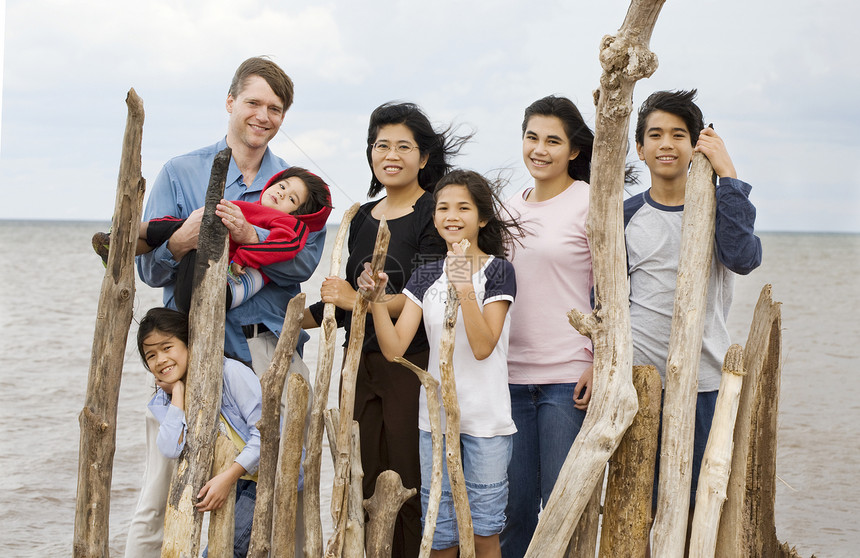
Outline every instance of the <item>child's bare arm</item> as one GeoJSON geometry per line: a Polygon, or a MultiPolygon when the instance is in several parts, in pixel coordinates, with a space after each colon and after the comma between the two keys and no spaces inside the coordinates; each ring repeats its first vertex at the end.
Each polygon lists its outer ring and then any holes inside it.
{"type": "Polygon", "coordinates": [[[713,128],[707,127],[701,132],[694,151],[703,153],[707,157],[718,176],[722,177],[737,178],[737,174],[722,138],[717,134],[713,128]]]}

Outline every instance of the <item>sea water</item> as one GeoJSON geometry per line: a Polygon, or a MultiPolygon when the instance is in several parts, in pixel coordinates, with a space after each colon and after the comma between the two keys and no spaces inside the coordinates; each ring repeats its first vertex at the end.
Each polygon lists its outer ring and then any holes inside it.
{"type": "MultiPolygon", "coordinates": [[[[72,550],[80,431],[78,415],[84,405],[97,306],[105,268],[89,246],[94,231],[106,229],[107,223],[0,221],[0,253],[4,280],[0,293],[0,421],[0,557],[69,556],[72,550]]],[[[774,300],[782,302],[784,360],[779,417],[776,512],[777,536],[795,546],[802,556],[835,557],[855,556],[860,538],[860,341],[860,295],[857,288],[860,275],[860,235],[798,234],[763,233],[764,261],[758,270],[736,281],[735,300],[729,322],[734,342],[745,343],[758,294],[766,283],[772,284],[774,300]]],[[[137,324],[131,325],[120,394],[110,513],[110,555],[122,556],[126,530],[139,493],[145,453],[144,410],[154,388],[133,344],[137,324]]],[[[329,271],[329,259],[336,228],[330,228],[324,257],[315,275],[304,287],[309,303],[319,299],[319,286],[329,271]]],[[[138,282],[134,303],[135,320],[161,301],[160,291],[138,282]]],[[[327,525],[331,467],[328,450],[323,451],[322,518],[327,525]]],[[[315,331],[305,353],[310,370],[315,370],[317,351],[315,331]]],[[[336,379],[332,384],[329,407],[336,401],[336,379]]]]}

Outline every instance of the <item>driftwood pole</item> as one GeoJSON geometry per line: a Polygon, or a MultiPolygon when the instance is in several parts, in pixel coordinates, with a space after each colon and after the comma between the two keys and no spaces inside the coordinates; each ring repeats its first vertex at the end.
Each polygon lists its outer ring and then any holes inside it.
{"type": "Polygon", "coordinates": [[[364,554],[365,542],[365,532],[363,486],[363,479],[364,475],[361,461],[360,438],[360,430],[358,421],[353,420],[352,426],[349,498],[348,504],[346,528],[344,538],[343,556],[348,558],[355,557],[360,557],[364,554]]]}
{"type": "Polygon", "coordinates": [[[713,257],[716,203],[711,164],[702,153],[695,153],[686,185],[678,272],[666,370],[657,509],[653,531],[655,556],[682,557],[685,550],[687,527],[690,514],[689,497],[691,486],[695,415],[699,365],[707,305],[708,284],[713,257]]]}
{"type": "MultiPolygon", "coordinates": [[[[322,531],[320,501],[320,477],[324,413],[327,402],[335,350],[336,337],[335,304],[326,302],[320,330],[314,398],[312,406],[304,466],[304,483],[303,500],[305,537],[304,552],[306,556],[316,558],[322,555],[322,531]]],[[[340,274],[343,246],[350,223],[360,206],[356,202],[347,211],[342,218],[333,246],[329,275],[334,276],[340,274]]]]}
{"type": "Polygon", "coordinates": [[[631,557],[645,557],[651,523],[651,503],[659,423],[662,386],[659,374],[654,366],[633,366],[633,381],[638,396],[639,410],[610,461],[605,501],[599,554],[600,558],[631,557]]]}
{"type": "MultiPolygon", "coordinates": [[[[347,353],[342,371],[339,423],[337,437],[337,459],[335,465],[335,473],[331,498],[331,509],[334,522],[334,532],[328,543],[325,554],[327,558],[341,557],[347,514],[347,509],[350,468],[350,441],[354,409],[356,377],[363,344],[368,300],[363,296],[358,296],[353,309],[347,353]]],[[[384,268],[390,236],[384,216],[380,222],[371,264],[373,277],[384,268]]]]}
{"type": "MultiPolygon", "coordinates": [[[[257,474],[258,478],[252,530],[248,553],[248,557],[267,558],[271,552],[273,507],[280,437],[280,406],[286,378],[301,329],[300,325],[305,303],[305,295],[301,292],[290,300],[287,307],[281,334],[278,340],[272,360],[268,368],[261,378],[262,396],[262,415],[256,426],[260,433],[260,460],[257,474]]],[[[300,409],[289,408],[288,413],[304,414],[307,407],[303,405],[300,409]]]]}
{"type": "Polygon", "coordinates": [[[309,390],[308,382],[299,373],[292,373],[287,380],[287,415],[280,441],[280,447],[275,485],[271,556],[281,558],[294,558],[296,551],[296,518],[298,499],[298,484],[301,462],[302,446],[309,390]]]}
{"type": "Polygon", "coordinates": [[[786,545],[780,546],[776,536],[773,513],[774,509],[776,466],[776,446],[778,399],[782,361],[781,314],[780,303],[772,302],[771,285],[766,285],[762,290],[755,309],[744,353],[744,367],[746,378],[742,387],[734,435],[734,448],[726,502],[721,518],[716,551],[717,556],[749,557],[756,556],[792,556],[786,545]]]}
{"type": "Polygon", "coordinates": [[[457,397],[455,375],[453,365],[453,355],[455,339],[455,329],[459,306],[459,301],[456,289],[449,281],[440,345],[439,367],[440,369],[442,402],[445,410],[445,446],[446,460],[459,534],[459,555],[463,558],[475,558],[474,535],[470,508],[466,489],[460,449],[460,410],[457,397]]]}
{"type": "Polygon", "coordinates": [[[429,499],[424,519],[424,528],[420,550],[419,558],[429,558],[438,517],[443,479],[443,436],[441,424],[441,405],[439,399],[439,382],[425,370],[415,365],[402,357],[394,357],[396,362],[406,367],[416,374],[424,387],[427,398],[428,417],[431,425],[432,455],[432,474],[429,499]]]}
{"type": "Polygon", "coordinates": [[[114,243],[110,251],[99,300],[85,404],[79,416],[81,430],[74,537],[74,557],[108,557],[110,496],[113,460],[116,443],[116,416],[127,337],[132,317],[135,286],[133,258],[145,187],[145,182],[141,174],[141,147],[144,118],[143,102],[131,88],[126,99],[128,113],[124,137],[112,227],[114,243]]]}
{"type": "Polygon", "coordinates": [[[228,262],[227,231],[215,213],[215,207],[223,197],[226,176],[231,156],[231,149],[227,148],[217,154],[213,163],[198,240],[198,252],[193,281],[193,291],[189,315],[189,348],[186,397],[185,401],[187,429],[185,446],[179,458],[176,475],[172,480],[168,496],[162,552],[162,557],[198,556],[203,516],[195,507],[199,490],[209,480],[212,468],[223,384],[223,354],[226,293],[224,282],[228,262]]]}
{"type": "MultiPolygon", "coordinates": [[[[233,489],[228,495],[227,499],[221,508],[210,513],[210,519],[208,535],[208,558],[231,558],[234,554],[235,501],[237,493],[233,489]]],[[[234,444],[227,434],[219,428],[219,433],[216,440],[215,449],[215,460],[213,468],[213,476],[227,470],[233,463],[238,453],[234,444]]]]}
{"type": "Polygon", "coordinates": [[[656,56],[647,49],[651,34],[664,0],[633,0],[621,28],[616,36],[605,36],[602,41],[600,59],[603,69],[597,98],[596,129],[592,161],[590,207],[587,228],[591,248],[596,289],[596,306],[594,312],[587,317],[578,312],[568,314],[572,324],[581,333],[591,338],[594,346],[594,394],[584,424],[568,455],[546,508],[543,512],[526,555],[533,558],[563,555],[576,525],[609,458],[615,450],[637,411],[637,397],[632,382],[632,348],[629,315],[629,284],[626,267],[626,250],[623,229],[623,193],[625,160],[633,89],[637,80],[651,75],[657,68],[656,56]]]}
{"type": "MultiPolygon", "coordinates": [[[[399,474],[392,470],[384,470],[377,479],[373,496],[364,502],[364,507],[368,513],[366,552],[367,558],[390,558],[392,551],[392,544],[396,518],[402,505],[418,492],[415,488],[406,489],[403,485],[399,474]]],[[[356,558],[350,556],[344,558],[356,558]]]]}
{"type": "Polygon", "coordinates": [[[601,497],[603,492],[604,482],[604,476],[601,475],[574,531],[566,556],[568,558],[594,558],[597,551],[598,533],[600,522],[601,497]]]}
{"type": "Polygon", "coordinates": [[[743,379],[743,349],[738,345],[731,345],[723,362],[721,381],[716,402],[712,426],[703,458],[697,489],[690,544],[690,556],[703,558],[715,556],[716,539],[722,507],[726,499],[726,490],[730,473],[734,431],[743,379]]]}

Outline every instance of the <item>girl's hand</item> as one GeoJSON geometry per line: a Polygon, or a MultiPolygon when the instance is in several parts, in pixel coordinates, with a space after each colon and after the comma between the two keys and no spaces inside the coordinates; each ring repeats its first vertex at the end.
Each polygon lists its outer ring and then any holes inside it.
{"type": "Polygon", "coordinates": [[[363,270],[357,281],[359,288],[359,294],[371,302],[384,302],[385,290],[388,280],[388,275],[383,272],[379,272],[376,281],[372,276],[371,264],[365,261],[363,270]]]}
{"type": "Polygon", "coordinates": [[[259,238],[255,229],[245,218],[240,208],[235,204],[222,198],[220,203],[216,206],[216,215],[221,218],[222,222],[227,229],[233,241],[240,245],[253,244],[259,243],[259,238]]]}
{"type": "Polygon", "coordinates": [[[593,373],[593,366],[590,366],[587,370],[583,372],[575,387],[573,395],[574,407],[580,410],[587,410],[592,395],[593,373]]]}
{"type": "Polygon", "coordinates": [[[230,267],[230,273],[235,276],[239,276],[245,274],[244,268],[245,267],[235,262],[231,262],[230,267]]]}
{"type": "Polygon", "coordinates": [[[156,379],[156,385],[166,393],[171,395],[171,404],[179,408],[184,410],[185,387],[183,381],[179,380],[172,383],[167,383],[156,379]]]}
{"type": "Polygon", "coordinates": [[[211,478],[201,489],[196,498],[203,499],[194,506],[202,512],[218,510],[223,506],[229,496],[230,490],[234,490],[235,482],[230,472],[226,471],[211,478]]]}
{"type": "Polygon", "coordinates": [[[450,282],[457,288],[458,292],[464,288],[472,285],[472,261],[466,257],[462,248],[459,244],[452,244],[452,250],[447,252],[447,256],[445,264],[445,272],[450,282]]]}
{"type": "Polygon", "coordinates": [[[320,289],[321,300],[326,303],[333,303],[339,308],[352,311],[356,298],[356,292],[347,281],[339,277],[333,276],[325,278],[320,289]]]}

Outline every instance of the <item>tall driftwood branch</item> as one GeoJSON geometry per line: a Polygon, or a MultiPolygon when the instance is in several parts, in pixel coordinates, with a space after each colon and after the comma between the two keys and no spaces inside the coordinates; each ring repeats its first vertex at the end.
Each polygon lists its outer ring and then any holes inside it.
{"type": "Polygon", "coordinates": [[[655,556],[682,557],[685,550],[687,526],[690,513],[689,502],[691,486],[695,415],[699,365],[707,306],[708,285],[713,257],[716,205],[712,165],[702,153],[695,153],[686,185],[678,272],[666,371],[657,509],[653,531],[655,556]]]}
{"type": "Polygon", "coordinates": [[[651,508],[662,386],[660,377],[655,366],[633,366],[633,382],[637,392],[639,409],[633,422],[626,432],[613,457],[610,461],[604,509],[599,556],[605,558],[645,556],[651,523],[651,508]]]}
{"type": "Polygon", "coordinates": [[[179,458],[176,475],[172,480],[168,495],[162,551],[162,557],[198,556],[203,516],[195,507],[198,492],[211,476],[218,419],[222,399],[224,329],[226,294],[224,283],[228,261],[228,238],[226,228],[215,214],[215,207],[223,197],[225,182],[231,156],[231,149],[227,148],[217,154],[213,163],[198,240],[198,251],[194,275],[192,297],[189,314],[189,336],[187,386],[185,400],[187,430],[185,447],[179,458]]]}
{"type": "Polygon", "coordinates": [[[712,425],[703,458],[696,494],[696,505],[693,519],[690,544],[690,556],[705,558],[715,556],[716,541],[722,507],[726,499],[726,490],[730,473],[734,431],[743,379],[743,349],[737,344],[730,346],[723,364],[721,380],[712,425]]]}
{"type": "MultiPolygon", "coordinates": [[[[301,329],[300,325],[305,303],[305,295],[301,292],[290,300],[287,307],[281,334],[278,340],[272,360],[268,368],[261,378],[262,396],[262,415],[256,426],[260,433],[260,460],[257,474],[258,478],[252,530],[248,553],[248,557],[265,558],[271,553],[273,508],[280,438],[280,406],[286,378],[301,329]]],[[[288,412],[302,414],[306,412],[306,404],[297,409],[290,408],[288,412]]]]}
{"type": "Polygon", "coordinates": [[[110,496],[113,460],[116,443],[116,418],[122,371],[128,331],[132,319],[135,284],[133,258],[145,187],[145,182],[141,174],[141,147],[144,116],[142,101],[132,88],[126,98],[128,113],[123,143],[112,228],[113,241],[100,294],[91,357],[85,405],[79,416],[81,430],[74,537],[74,557],[108,557],[110,496]]]}
{"type": "Polygon", "coordinates": [[[566,554],[566,558],[594,558],[597,551],[597,543],[600,520],[601,499],[604,485],[604,476],[601,475],[575,529],[566,554]]]}
{"type": "Polygon", "coordinates": [[[364,506],[368,514],[366,552],[367,558],[390,558],[392,551],[392,543],[396,518],[402,505],[418,492],[415,488],[406,489],[403,485],[399,474],[392,470],[386,470],[381,473],[377,479],[373,496],[364,502],[364,506]]]}
{"type": "Polygon", "coordinates": [[[756,306],[744,352],[744,367],[746,379],[742,387],[734,435],[734,448],[726,501],[721,518],[716,551],[717,556],[749,557],[769,555],[783,556],[788,548],[782,550],[776,538],[773,514],[775,492],[776,422],[782,361],[781,314],[780,303],[772,302],[771,285],[764,285],[756,306]]]}
{"type": "MultiPolygon", "coordinates": [[[[337,328],[335,317],[335,304],[326,302],[320,329],[314,398],[310,418],[304,465],[304,488],[303,499],[305,538],[304,552],[306,556],[316,558],[322,555],[322,531],[320,501],[320,479],[322,444],[324,421],[323,415],[327,404],[332,368],[334,360],[337,328]]],[[[344,241],[350,224],[360,206],[356,202],[346,212],[342,218],[333,246],[329,276],[338,276],[340,272],[344,241]]]]}
{"type": "Polygon", "coordinates": [[[460,446],[460,410],[457,397],[455,374],[453,366],[453,355],[455,339],[455,329],[459,306],[459,301],[456,289],[453,284],[449,282],[440,345],[439,366],[440,370],[442,402],[445,410],[445,450],[449,479],[456,516],[459,536],[459,555],[463,558],[474,558],[475,552],[473,527],[465,483],[460,446]]]}
{"type": "MultiPolygon", "coordinates": [[[[331,558],[340,557],[343,546],[343,538],[346,525],[348,493],[350,469],[350,443],[355,397],[355,388],[358,366],[363,346],[368,300],[362,296],[358,296],[353,309],[350,333],[346,356],[342,372],[339,422],[337,440],[338,456],[335,466],[335,473],[331,499],[332,515],[335,519],[334,532],[328,543],[325,556],[331,558]]],[[[384,216],[380,221],[371,264],[373,276],[384,269],[390,235],[384,216]]]]}
{"type": "Polygon", "coordinates": [[[432,451],[432,473],[429,498],[424,520],[424,528],[420,550],[420,558],[429,558],[438,517],[443,480],[443,436],[441,424],[441,406],[439,398],[439,383],[430,373],[401,357],[395,357],[394,361],[404,366],[416,374],[421,382],[426,392],[428,413],[431,429],[432,451]]]}
{"type": "Polygon", "coordinates": [[[353,420],[352,427],[351,450],[351,463],[349,495],[346,526],[344,538],[343,556],[349,558],[363,556],[365,545],[365,514],[363,504],[363,479],[364,475],[361,461],[360,438],[360,430],[358,421],[353,420]]]}
{"type": "Polygon", "coordinates": [[[296,549],[296,519],[298,499],[298,485],[301,463],[302,446],[309,390],[308,382],[299,373],[291,373],[287,380],[287,415],[281,436],[275,487],[271,556],[279,558],[294,558],[296,549]]]}
{"type": "MultiPolygon", "coordinates": [[[[210,513],[210,518],[208,536],[208,558],[231,558],[234,554],[235,505],[236,495],[236,490],[231,490],[221,508],[210,513]]],[[[213,476],[227,470],[232,464],[238,454],[237,448],[226,433],[220,429],[216,440],[213,470],[213,476]]]]}
{"type": "MultiPolygon", "coordinates": [[[[325,428],[333,466],[337,463],[338,452],[337,441],[337,431],[339,424],[340,413],[338,408],[328,408],[324,414],[325,428]]],[[[335,520],[334,516],[332,516],[332,520],[335,520]]]]}
{"type": "Polygon", "coordinates": [[[596,126],[591,176],[590,207],[587,227],[596,287],[596,306],[592,318],[584,319],[577,312],[568,315],[578,330],[591,337],[594,347],[594,393],[587,416],[562,468],[547,506],[543,512],[526,555],[530,558],[562,555],[608,459],[615,450],[636,413],[637,401],[632,382],[632,349],[629,315],[629,282],[627,276],[623,218],[624,170],[633,88],[637,80],[651,75],[657,68],[656,56],[647,49],[651,34],[664,0],[633,0],[618,35],[603,37],[600,56],[603,72],[597,98],[596,126]]]}

